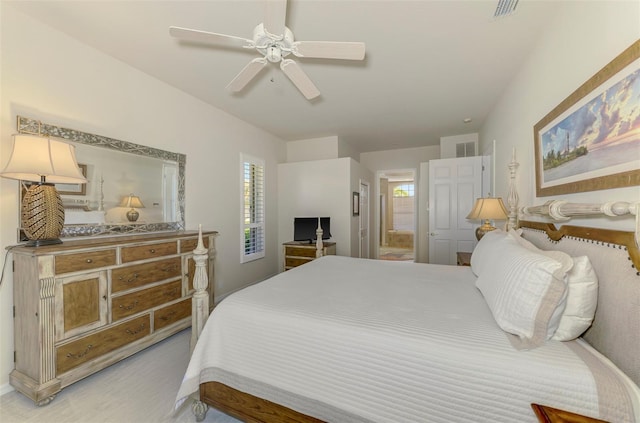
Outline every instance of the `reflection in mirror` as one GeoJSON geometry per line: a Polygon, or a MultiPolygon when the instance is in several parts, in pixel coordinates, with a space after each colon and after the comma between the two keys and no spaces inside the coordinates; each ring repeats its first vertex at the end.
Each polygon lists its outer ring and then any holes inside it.
{"type": "Polygon", "coordinates": [[[184,229],[184,180],[186,160],[185,155],[46,124],[39,121],[18,116],[18,132],[49,136],[63,139],[76,146],[76,159],[89,181],[84,192],[73,185],[57,186],[65,206],[65,225],[61,236],[66,237],[184,229]],[[137,196],[141,204],[131,208],[130,196],[137,196]],[[129,218],[137,212],[139,217],[134,221],[129,218]],[[127,215],[134,208],[134,212],[127,215]]]}

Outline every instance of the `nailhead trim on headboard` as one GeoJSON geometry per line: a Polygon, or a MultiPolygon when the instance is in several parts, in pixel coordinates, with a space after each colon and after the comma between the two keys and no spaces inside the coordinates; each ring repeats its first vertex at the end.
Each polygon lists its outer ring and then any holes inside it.
{"type": "Polygon", "coordinates": [[[637,270],[635,275],[640,276],[640,251],[635,244],[634,233],[630,232],[566,225],[559,228],[550,223],[521,220],[519,226],[545,233],[551,242],[557,243],[564,237],[576,240],[615,248],[624,249],[628,254],[628,259],[632,262],[631,267],[637,270]]]}

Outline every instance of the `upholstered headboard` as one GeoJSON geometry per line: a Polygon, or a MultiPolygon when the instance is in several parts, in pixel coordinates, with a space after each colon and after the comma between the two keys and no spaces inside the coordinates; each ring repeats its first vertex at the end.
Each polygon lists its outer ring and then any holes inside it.
{"type": "Polygon", "coordinates": [[[519,226],[523,229],[523,236],[541,249],[563,251],[574,257],[587,254],[598,277],[598,303],[593,323],[583,336],[586,341],[608,358],[630,377],[636,384],[640,384],[640,252],[635,243],[633,232],[618,231],[565,225],[557,230],[553,224],[527,221],[521,221],[519,226]]]}

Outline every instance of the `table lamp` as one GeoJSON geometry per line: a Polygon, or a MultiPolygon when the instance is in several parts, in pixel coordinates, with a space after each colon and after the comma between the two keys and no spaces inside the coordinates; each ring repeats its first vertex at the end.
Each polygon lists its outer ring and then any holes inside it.
{"type": "Polygon", "coordinates": [[[139,197],[132,194],[128,195],[130,196],[125,196],[121,202],[120,207],[126,207],[131,209],[126,213],[127,219],[131,222],[136,222],[139,216],[139,212],[135,208],[143,208],[145,207],[141,201],[139,197]]]}
{"type": "Polygon", "coordinates": [[[482,225],[476,229],[476,237],[478,241],[483,237],[485,233],[497,229],[490,224],[489,220],[507,220],[508,217],[506,209],[501,198],[496,198],[488,197],[486,198],[478,198],[473,208],[466,218],[472,220],[482,220],[484,221],[482,225]]]}
{"type": "Polygon", "coordinates": [[[17,134],[13,136],[14,142],[13,149],[8,163],[0,174],[6,178],[32,182],[26,189],[21,206],[21,228],[28,239],[27,246],[38,246],[56,244],[63,242],[59,238],[64,224],[65,213],[62,201],[55,187],[54,183],[75,184],[82,184],[88,182],[82,174],[75,159],[75,147],[70,144],[44,137],[26,134],[17,134]]]}

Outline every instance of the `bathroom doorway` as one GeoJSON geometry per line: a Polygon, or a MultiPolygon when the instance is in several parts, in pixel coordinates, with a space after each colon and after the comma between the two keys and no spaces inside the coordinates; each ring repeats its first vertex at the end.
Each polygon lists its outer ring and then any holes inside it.
{"type": "Polygon", "coordinates": [[[415,261],[416,209],[417,205],[416,198],[415,169],[391,170],[379,172],[379,191],[380,195],[379,214],[379,251],[378,258],[382,260],[403,261],[415,261]]]}

